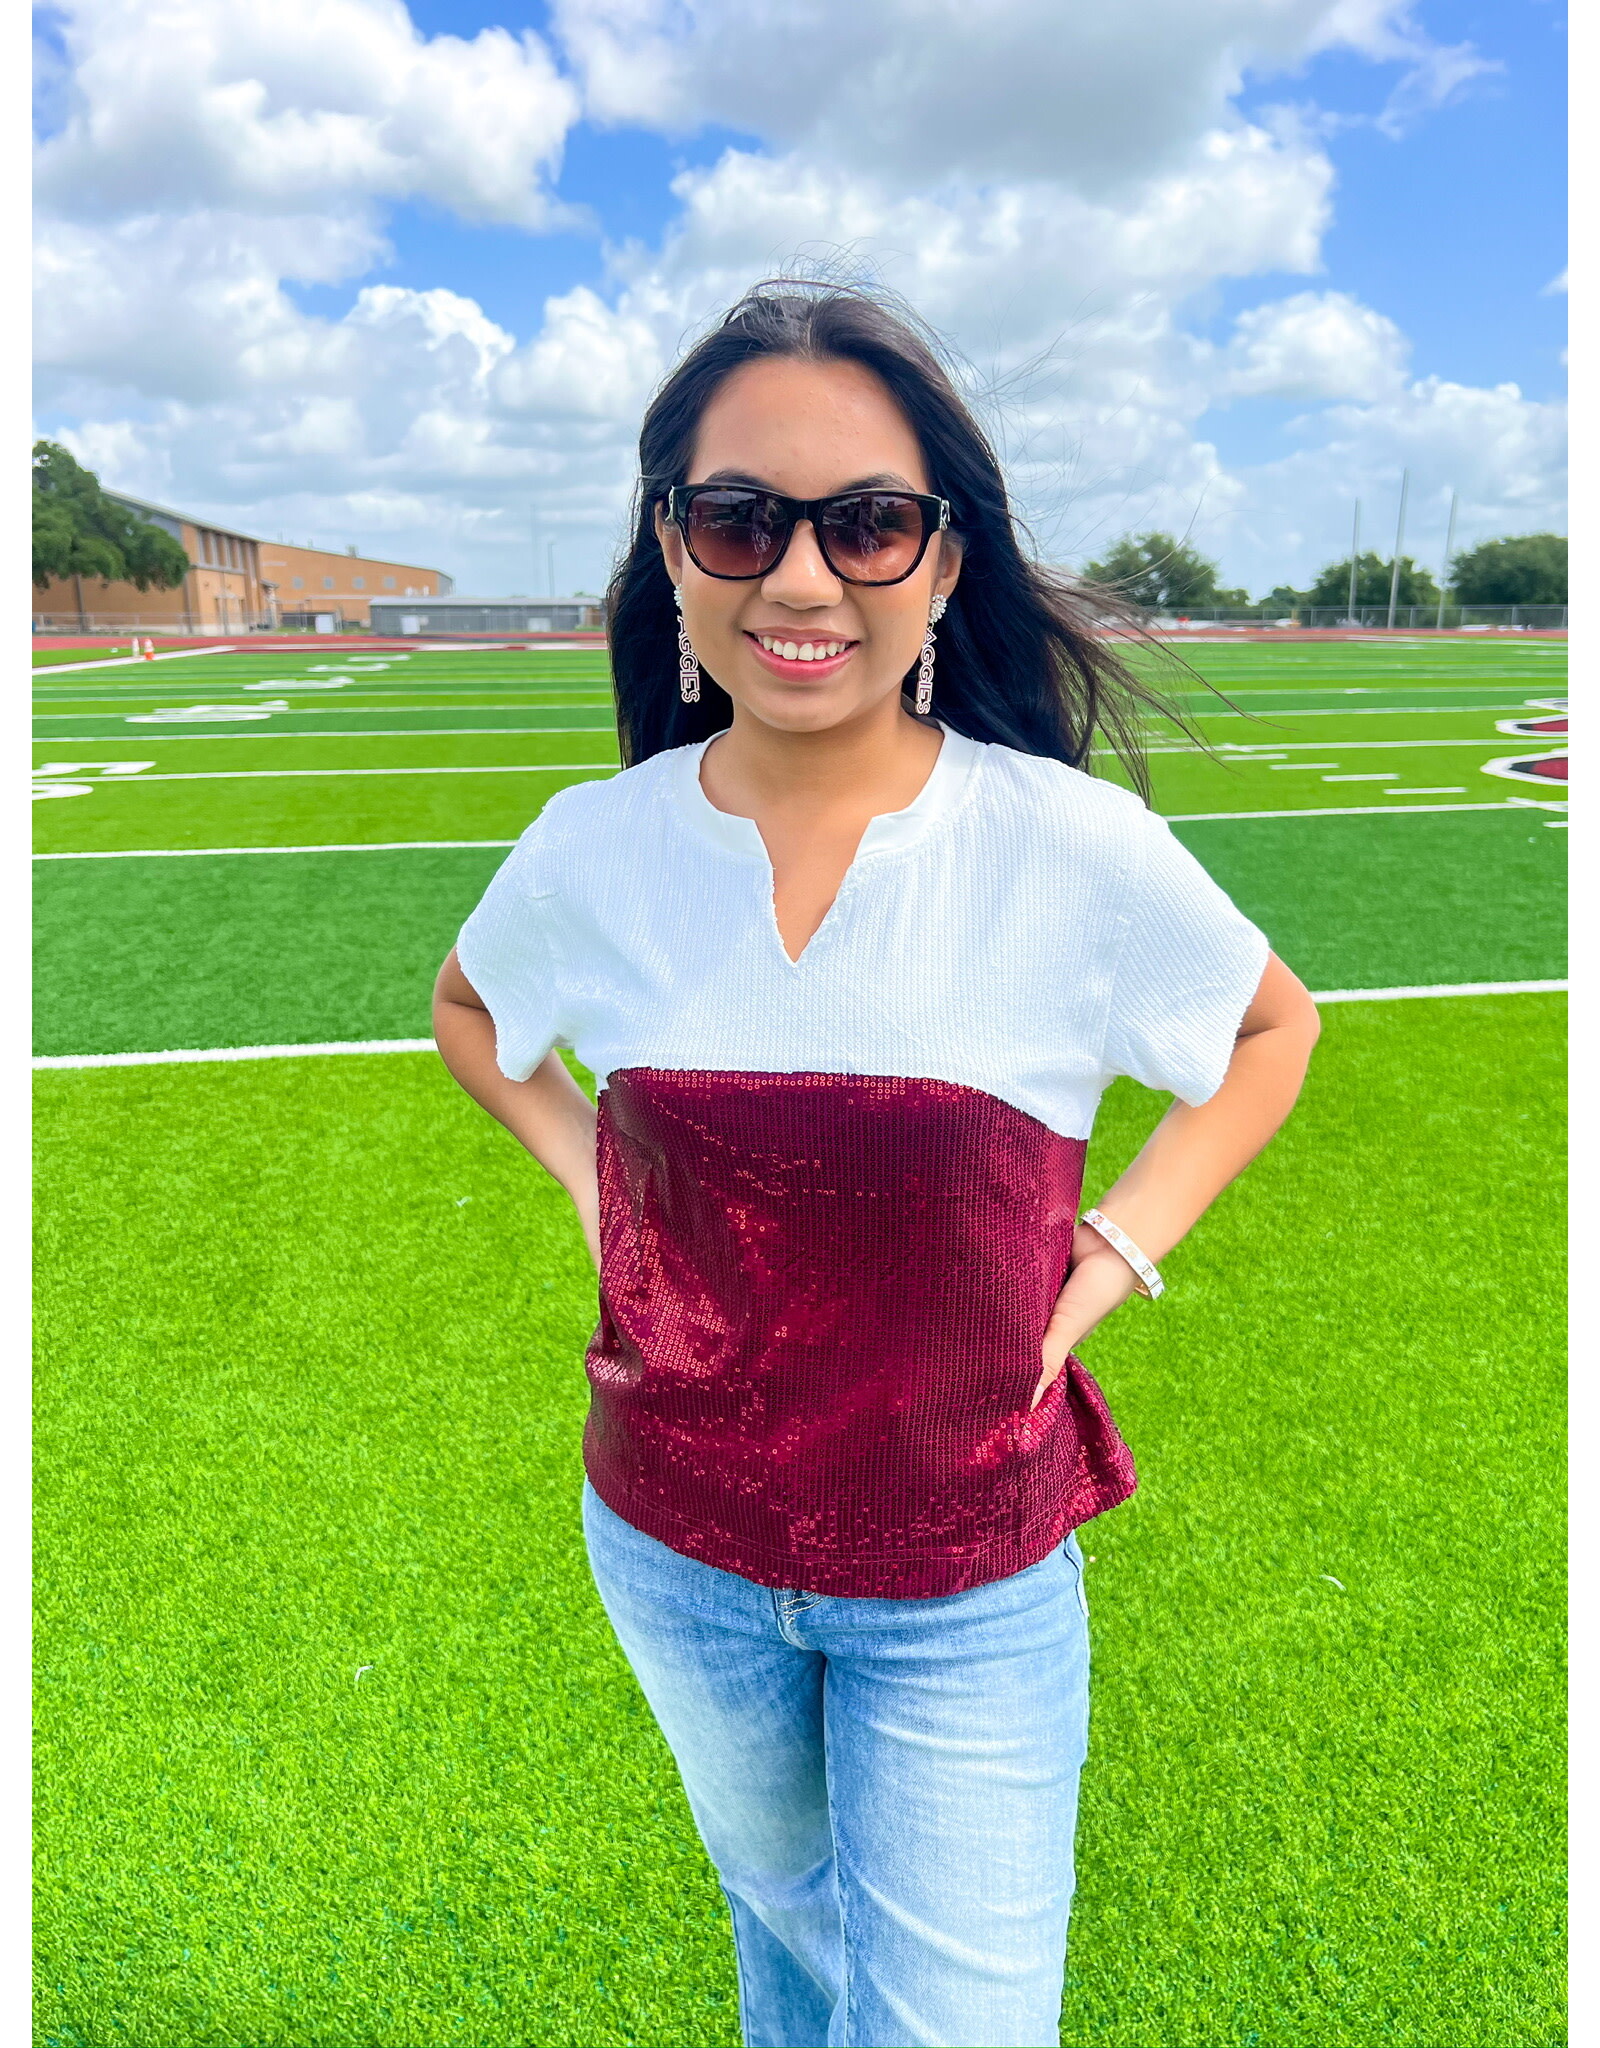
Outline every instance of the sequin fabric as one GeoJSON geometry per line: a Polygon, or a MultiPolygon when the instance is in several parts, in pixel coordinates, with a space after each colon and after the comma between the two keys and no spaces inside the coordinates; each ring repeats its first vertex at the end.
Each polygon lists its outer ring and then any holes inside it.
{"type": "Polygon", "coordinates": [[[593,1394],[583,1447],[590,1482],[615,1513],[680,1552],[761,1583],[850,1596],[937,1597],[989,1582],[1040,1561],[1074,1527],[1125,1498],[1136,1485],[1132,1460],[1090,1375],[1075,1358],[1032,1410],[1045,1323],[1066,1272],[1086,1148],[984,1091],[950,1082],[886,1076],[635,1068],[613,1071],[600,1100],[601,1319],[586,1360],[593,1394]]]}

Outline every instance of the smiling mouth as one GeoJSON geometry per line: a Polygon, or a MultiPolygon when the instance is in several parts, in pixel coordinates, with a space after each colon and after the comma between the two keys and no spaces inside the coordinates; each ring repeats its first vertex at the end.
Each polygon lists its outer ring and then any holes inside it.
{"type": "Polygon", "coordinates": [[[784,661],[808,663],[835,660],[852,650],[857,643],[847,638],[826,638],[812,637],[793,639],[775,633],[751,632],[745,636],[751,639],[768,655],[784,661]]]}

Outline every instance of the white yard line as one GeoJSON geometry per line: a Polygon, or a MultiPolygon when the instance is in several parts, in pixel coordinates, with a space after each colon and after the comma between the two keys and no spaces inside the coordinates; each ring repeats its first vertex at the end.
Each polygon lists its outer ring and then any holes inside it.
{"type": "MultiPolygon", "coordinates": [[[[280,846],[89,850],[35,853],[34,861],[226,857],[275,854],[310,854],[510,847],[516,840],[495,838],[475,840],[336,843],[280,846]]],[[[1565,808],[1564,801],[1510,798],[1499,801],[1462,804],[1420,804],[1169,815],[1166,822],[1248,821],[1318,817],[1392,817],[1422,813],[1505,812],[1528,809],[1565,808]]]]}
{"type": "MultiPolygon", "coordinates": [[[[523,727],[498,725],[490,727],[452,728],[419,727],[302,732],[262,730],[190,729],[133,738],[122,732],[35,739],[35,746],[61,747],[80,740],[85,744],[126,744],[140,747],[177,741],[216,740],[230,741],[363,739],[399,737],[420,739],[453,736],[514,737],[564,736],[579,733],[607,734],[615,729],[604,725],[523,727]]],[[[1248,764],[1276,754],[1325,749],[1331,743],[1343,752],[1357,750],[1426,750],[1434,748],[1477,748],[1491,752],[1501,745],[1502,735],[1490,739],[1472,738],[1237,743],[1217,742],[1217,754],[1226,764],[1248,764]]],[[[1185,745],[1154,745],[1145,750],[1148,754],[1206,759],[1206,749],[1185,745]]],[[[1527,735],[1526,738],[1564,745],[1564,735],[1527,735]]],[[[1104,747],[1095,749],[1097,758],[1115,759],[1115,749],[1104,747]]]]}
{"type": "MultiPolygon", "coordinates": [[[[431,1053],[436,1049],[431,1037],[356,1041],[339,1041],[276,1045],[95,1054],[35,1056],[30,1064],[36,1070],[51,1070],[219,1062],[356,1054],[431,1053]]],[[[1311,992],[1318,1004],[1562,992],[1569,986],[1565,980],[1543,980],[1452,984],[1311,992]]]]}
{"type": "Polygon", "coordinates": [[[295,732],[262,730],[252,724],[247,730],[226,730],[220,726],[213,730],[194,728],[134,737],[120,731],[98,734],[36,737],[31,744],[59,748],[76,744],[97,745],[121,743],[147,748],[149,744],[199,740],[324,740],[353,738],[400,737],[419,739],[449,736],[565,736],[582,733],[608,735],[616,729],[606,725],[466,728],[411,727],[395,729],[295,732]]]}
{"type": "MultiPolygon", "coordinates": [[[[1267,723],[1276,717],[1288,719],[1311,716],[1432,715],[1469,715],[1490,712],[1517,712],[1526,709],[1526,699],[1514,702],[1465,705],[1427,705],[1340,707],[1278,707],[1272,712],[1242,713],[1226,709],[1193,709],[1185,715],[1198,719],[1249,717],[1254,723],[1267,723]]],[[[347,699],[335,704],[296,704],[291,709],[270,714],[277,718],[308,716],[365,715],[359,709],[352,711],[347,699]]],[[[34,723],[85,719],[106,714],[80,711],[34,712],[34,723]]],[[[367,715],[395,715],[388,707],[376,706],[367,715]]],[[[234,708],[249,709],[249,700],[242,701],[234,708]]],[[[513,709],[542,708],[529,705],[506,707],[513,709]]],[[[495,705],[481,705],[473,708],[496,709],[495,705]]],[[[186,723],[187,719],[173,719],[175,725],[186,723]]],[[[556,705],[543,708],[580,708],[556,705]]],[[[216,694],[209,691],[195,695],[216,694]]]]}
{"type": "Polygon", "coordinates": [[[1267,724],[1278,718],[1288,720],[1309,717],[1342,717],[1384,715],[1463,715],[1522,709],[1523,704],[1423,705],[1410,704],[1405,706],[1367,705],[1363,706],[1315,707],[1280,706],[1271,711],[1244,713],[1213,709],[1191,708],[1184,714],[1192,719],[1214,720],[1223,718],[1247,716],[1256,724],[1267,724]]]}
{"type": "Polygon", "coordinates": [[[213,847],[182,849],[130,849],[37,853],[32,856],[35,861],[166,858],[199,858],[265,854],[317,854],[412,850],[447,850],[477,848],[508,848],[518,843],[514,838],[469,840],[336,843],[329,844],[241,847],[213,847]]]}
{"type": "Polygon", "coordinates": [[[1332,807],[1189,814],[1165,814],[1167,823],[1186,822],[1263,820],[1297,818],[1373,816],[1392,818],[1407,815],[1459,812],[1498,811],[1529,806],[1532,800],[1508,800],[1457,804],[1418,804],[1348,807],[1332,807]]]}
{"type": "Polygon", "coordinates": [[[490,765],[438,765],[399,767],[343,768],[308,768],[281,770],[225,771],[170,771],[164,773],[88,778],[105,786],[129,786],[180,780],[388,777],[396,776],[554,773],[620,769],[620,762],[490,765]]]}
{"type": "MultiPolygon", "coordinates": [[[[1457,738],[1296,742],[1229,743],[1216,742],[1216,753],[1228,763],[1247,763],[1279,753],[1325,750],[1331,743],[1343,752],[1358,750],[1399,750],[1445,748],[1491,748],[1498,745],[1501,735],[1493,739],[1457,738]]],[[[1151,754],[1182,754],[1199,759],[1207,758],[1204,749],[1190,745],[1149,747],[1146,751],[1151,754]]],[[[1533,738],[1564,744],[1565,735],[1527,735],[1533,738]]],[[[1108,748],[1096,750],[1110,755],[1113,750],[1108,748]]],[[[1315,764],[1294,764],[1290,766],[1310,766],[1315,764]]]]}

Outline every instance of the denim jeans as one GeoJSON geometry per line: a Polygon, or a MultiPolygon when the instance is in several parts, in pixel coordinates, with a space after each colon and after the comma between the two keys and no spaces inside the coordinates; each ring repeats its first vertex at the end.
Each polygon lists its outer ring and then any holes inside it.
{"type": "Polygon", "coordinates": [[[604,1607],[670,1748],[731,1911],[746,2048],[906,2048],[1058,2043],[1078,1782],[1087,1736],[1088,1641],[1081,1554],[1073,1537],[1032,1568],[953,1596],[922,1599],[855,1598],[770,1588],[682,1555],[623,1521],[585,1485],[584,1522],[591,1566],[604,1607]]]}

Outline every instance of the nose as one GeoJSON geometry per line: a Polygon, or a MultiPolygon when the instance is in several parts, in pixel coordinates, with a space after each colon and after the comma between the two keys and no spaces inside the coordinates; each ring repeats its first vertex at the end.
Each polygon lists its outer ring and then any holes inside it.
{"type": "Polygon", "coordinates": [[[762,594],[767,600],[795,609],[819,608],[839,603],[843,596],[843,584],[823,557],[811,520],[802,518],[797,524],[781,559],[762,582],[762,594]]]}

